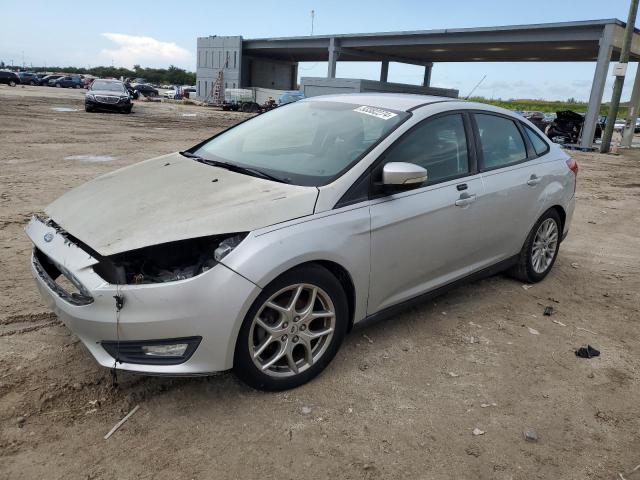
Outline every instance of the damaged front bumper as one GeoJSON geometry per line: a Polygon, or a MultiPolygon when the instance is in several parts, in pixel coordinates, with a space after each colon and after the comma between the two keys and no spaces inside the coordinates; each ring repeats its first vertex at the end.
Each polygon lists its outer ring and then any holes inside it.
{"type": "Polygon", "coordinates": [[[44,300],[69,329],[76,334],[101,366],[152,374],[181,375],[203,374],[226,370],[232,367],[237,334],[246,313],[260,291],[259,287],[220,263],[196,277],[167,283],[132,285],[113,285],[102,279],[92,268],[98,263],[97,255],[88,253],[60,230],[34,216],[25,231],[35,246],[31,261],[32,272],[44,300]],[[147,363],[116,363],[113,353],[113,342],[122,342],[123,346],[157,340],[161,342],[172,339],[201,338],[186,361],[176,364],[158,364],[156,357],[147,363]]]}

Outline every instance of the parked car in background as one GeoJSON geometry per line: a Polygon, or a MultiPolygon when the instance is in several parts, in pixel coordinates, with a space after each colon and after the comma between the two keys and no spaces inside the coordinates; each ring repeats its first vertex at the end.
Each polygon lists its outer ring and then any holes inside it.
{"type": "Polygon", "coordinates": [[[4,71],[0,71],[0,84],[6,84],[10,86],[15,86],[21,83],[20,77],[14,72],[10,71],[2,70],[4,71]]]}
{"type": "Polygon", "coordinates": [[[17,73],[20,78],[22,84],[35,85],[39,84],[39,80],[37,74],[30,72],[19,72],[17,73]]]}
{"type": "Polygon", "coordinates": [[[82,88],[82,81],[80,76],[73,76],[63,76],[53,80],[49,80],[49,84],[59,88],[82,88]]]}
{"type": "Polygon", "coordinates": [[[52,80],[55,80],[59,78],[63,77],[63,75],[56,74],[52,74],[50,75],[46,75],[40,79],[40,85],[45,86],[53,86],[53,84],[48,83],[52,80]]]}
{"type": "Polygon", "coordinates": [[[89,75],[84,75],[82,78],[81,83],[83,88],[89,88],[89,87],[91,84],[96,78],[95,76],[89,75]]]}
{"type": "Polygon", "coordinates": [[[536,126],[542,132],[544,132],[548,123],[545,118],[544,113],[537,111],[529,111],[523,113],[524,118],[526,118],[536,126]]]}
{"type": "Polygon", "coordinates": [[[147,97],[157,97],[159,94],[158,90],[147,84],[138,84],[134,86],[132,88],[140,94],[147,97]]]}
{"type": "Polygon", "coordinates": [[[164,92],[163,92],[162,96],[165,98],[170,99],[174,99],[178,98],[178,94],[177,90],[173,89],[174,90],[168,90],[164,92]]]}
{"type": "Polygon", "coordinates": [[[117,111],[123,113],[131,113],[133,106],[130,95],[123,82],[116,80],[95,79],[85,95],[85,111],[90,112],[97,110],[117,111]]]}
{"type": "Polygon", "coordinates": [[[505,270],[524,283],[541,282],[553,268],[561,242],[569,231],[575,204],[577,163],[526,119],[498,107],[441,97],[368,93],[364,95],[323,95],[295,102],[252,118],[187,150],[131,165],[98,178],[67,193],[46,208],[48,219],[33,218],[25,229],[34,246],[30,264],[39,289],[48,304],[104,367],[158,375],[193,375],[233,369],[239,377],[254,388],[281,390],[296,387],[316,377],[330,362],[354,323],[389,315],[468,280],[505,270]]]}
{"type": "MultiPolygon", "coordinates": [[[[556,112],[556,119],[546,127],[545,132],[548,138],[557,143],[570,143],[574,144],[578,143],[582,133],[582,129],[584,122],[584,115],[570,110],[556,112]]],[[[596,125],[594,138],[600,138],[602,135],[602,126],[597,121],[596,125]]]]}
{"type": "Polygon", "coordinates": [[[304,99],[305,97],[304,93],[296,90],[297,91],[286,91],[282,93],[282,94],[278,96],[276,101],[278,106],[284,105],[290,103],[304,99]]]}

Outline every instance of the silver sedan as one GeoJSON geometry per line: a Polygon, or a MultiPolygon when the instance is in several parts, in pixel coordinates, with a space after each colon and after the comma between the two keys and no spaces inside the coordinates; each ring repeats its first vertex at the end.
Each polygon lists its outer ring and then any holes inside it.
{"type": "Polygon", "coordinates": [[[550,272],[573,215],[578,164],[557,146],[549,142],[530,122],[504,109],[452,99],[414,95],[364,94],[314,97],[281,107],[231,128],[189,149],[136,164],[95,179],[63,195],[46,209],[48,218],[34,217],[25,230],[34,244],[31,266],[40,292],[56,313],[104,367],[154,374],[180,375],[203,374],[230,369],[252,387],[277,390],[295,387],[315,377],[329,364],[352,325],[368,319],[386,316],[470,279],[506,270],[523,282],[539,282],[550,272]]]}

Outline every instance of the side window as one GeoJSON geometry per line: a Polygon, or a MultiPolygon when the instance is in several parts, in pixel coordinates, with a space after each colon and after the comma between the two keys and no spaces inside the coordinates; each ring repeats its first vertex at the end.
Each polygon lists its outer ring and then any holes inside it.
{"type": "Polygon", "coordinates": [[[483,169],[490,169],[505,166],[525,160],[527,157],[526,147],[523,139],[514,121],[506,118],[488,114],[474,114],[479,132],[483,164],[483,169]]]}
{"type": "Polygon", "coordinates": [[[428,183],[443,181],[469,172],[469,165],[467,144],[463,118],[461,114],[450,114],[423,122],[402,138],[393,146],[385,158],[385,163],[394,162],[405,162],[417,164],[428,170],[428,183]]]}
{"type": "Polygon", "coordinates": [[[540,135],[533,130],[527,125],[523,125],[526,133],[537,155],[541,156],[545,154],[549,151],[549,147],[547,143],[540,137],[540,135]]]}

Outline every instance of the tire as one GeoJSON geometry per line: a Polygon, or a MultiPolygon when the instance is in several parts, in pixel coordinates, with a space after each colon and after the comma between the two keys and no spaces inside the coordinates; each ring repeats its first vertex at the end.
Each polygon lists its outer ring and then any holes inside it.
{"type": "Polygon", "coordinates": [[[55,86],[55,87],[60,88],[61,88],[61,84],[60,83],[56,83],[55,86]]]}
{"type": "Polygon", "coordinates": [[[30,81],[30,85],[33,86],[37,85],[36,84],[34,81],[30,81]]]}
{"type": "Polygon", "coordinates": [[[85,111],[88,112],[93,112],[93,109],[91,107],[87,106],[85,106],[85,111]]]}
{"type": "MultiPolygon", "coordinates": [[[[542,281],[548,274],[551,270],[556,260],[558,254],[562,232],[562,222],[558,213],[555,209],[550,209],[541,216],[531,230],[519,255],[517,264],[508,272],[514,277],[524,282],[531,283],[536,283],[542,281]],[[555,241],[552,251],[544,248],[544,241],[539,239],[538,234],[544,228],[543,224],[549,226],[552,222],[555,233],[555,241]],[[543,245],[535,249],[541,254],[540,263],[537,264],[534,257],[534,243],[538,244],[541,240],[543,245]]],[[[552,243],[549,239],[545,244],[550,247],[552,243]]]]}
{"type": "Polygon", "coordinates": [[[16,86],[16,82],[14,80],[10,80],[9,82],[9,86],[14,87],[16,86]]]}
{"type": "Polygon", "coordinates": [[[132,107],[130,108],[126,108],[128,109],[123,110],[123,113],[127,114],[131,114],[132,112],[132,107]]]}
{"type": "Polygon", "coordinates": [[[277,278],[262,291],[249,310],[242,324],[235,346],[234,371],[241,380],[253,388],[270,391],[280,391],[300,386],[317,376],[331,361],[337,352],[346,334],[348,323],[348,308],[346,295],[341,285],[334,275],[321,266],[313,264],[293,269],[277,278]],[[316,318],[308,316],[314,312],[328,314],[316,318]],[[263,350],[254,360],[253,353],[257,350],[263,350]],[[297,293],[295,309],[291,305],[297,293]],[[270,302],[278,309],[266,306],[270,302]],[[316,297],[311,293],[316,289],[316,297]],[[311,306],[311,298],[316,299],[311,306]],[[268,365],[277,358],[273,365],[268,365]]]}

